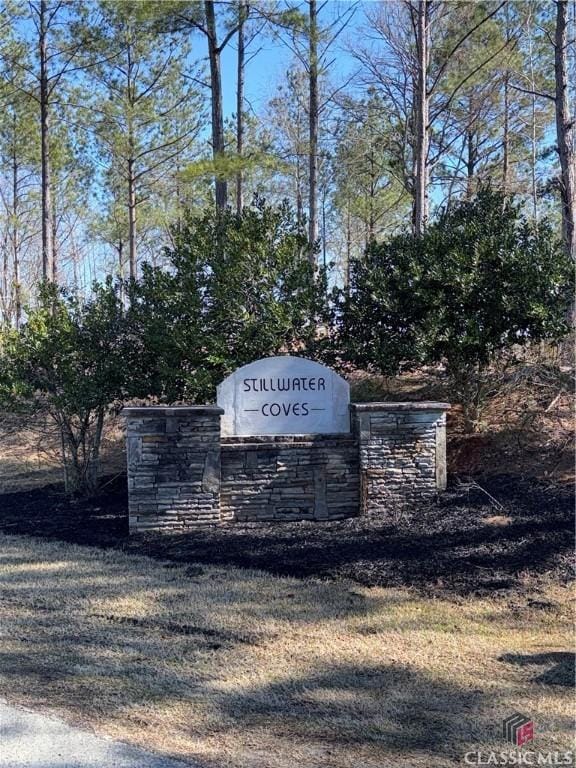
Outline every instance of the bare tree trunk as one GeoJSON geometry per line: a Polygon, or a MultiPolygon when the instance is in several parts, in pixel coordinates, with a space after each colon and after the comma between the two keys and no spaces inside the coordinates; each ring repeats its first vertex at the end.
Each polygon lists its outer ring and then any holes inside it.
{"type": "Polygon", "coordinates": [[[309,220],[308,224],[309,254],[309,259],[312,265],[315,266],[315,255],[314,246],[318,238],[317,189],[318,141],[319,108],[318,97],[318,35],[317,4],[316,0],[308,0],[309,4],[309,220]]]}
{"type": "Polygon", "coordinates": [[[468,123],[469,127],[466,133],[466,148],[467,152],[466,161],[467,178],[466,191],[466,199],[470,200],[474,193],[474,179],[476,170],[477,154],[475,143],[475,136],[473,126],[474,105],[471,96],[468,101],[469,114],[468,115],[468,123]]]}
{"type": "Polygon", "coordinates": [[[323,268],[326,269],[327,265],[327,242],[326,219],[326,186],[324,186],[322,192],[322,258],[323,268]]]}
{"type": "Polygon", "coordinates": [[[304,216],[304,210],[302,186],[302,178],[300,156],[298,152],[296,168],[296,215],[298,228],[302,227],[304,216]]]}
{"type": "Polygon", "coordinates": [[[88,450],[88,458],[85,482],[85,491],[89,494],[94,493],[98,486],[98,479],[100,464],[100,452],[104,423],[104,408],[98,408],[96,416],[95,432],[89,441],[88,450]]]}
{"type": "Polygon", "coordinates": [[[80,290],[79,267],[78,263],[79,259],[77,258],[75,254],[72,260],[73,272],[73,284],[74,290],[78,293],[80,290]]]}
{"type": "Polygon", "coordinates": [[[297,103],[296,126],[297,133],[296,136],[296,167],[295,186],[296,208],[296,217],[298,229],[302,228],[304,216],[304,205],[302,185],[302,165],[301,150],[303,142],[302,139],[302,131],[301,110],[299,102],[297,103]]]}
{"type": "Polygon", "coordinates": [[[416,88],[416,156],[414,210],[414,231],[418,235],[423,233],[428,217],[428,178],[429,116],[428,72],[429,52],[428,37],[429,33],[428,26],[428,6],[429,0],[419,0],[417,8],[416,29],[416,43],[418,59],[418,70],[416,88]]]}
{"type": "Polygon", "coordinates": [[[16,115],[14,112],[13,129],[12,160],[12,236],[13,262],[13,279],[15,306],[15,324],[17,331],[20,327],[21,323],[22,305],[20,279],[20,255],[19,251],[20,247],[19,234],[19,176],[18,172],[19,168],[16,144],[16,134],[17,122],[16,115]]]}
{"type": "Polygon", "coordinates": [[[568,0],[555,0],[557,9],[555,39],[555,92],[557,141],[561,173],[560,180],[562,211],[563,234],[566,251],[571,258],[576,260],[575,239],[576,217],[576,159],[574,153],[575,129],[575,118],[571,115],[568,82],[568,70],[567,55],[568,37],[567,30],[568,0]]]}
{"type": "MultiPolygon", "coordinates": [[[[533,216],[536,227],[538,226],[539,213],[538,208],[537,167],[537,132],[536,109],[536,95],[533,91],[531,95],[531,185],[533,216]]],[[[533,36],[534,32],[532,15],[532,11],[529,10],[527,19],[528,27],[528,45],[530,68],[530,88],[535,92],[536,86],[534,71],[533,36]]]]}
{"type": "Polygon", "coordinates": [[[58,260],[59,256],[58,253],[57,230],[57,220],[55,207],[53,204],[51,215],[52,237],[53,258],[52,259],[52,281],[57,284],[58,260]]]}
{"type": "Polygon", "coordinates": [[[137,194],[136,186],[137,182],[136,169],[136,149],[135,132],[132,112],[136,99],[136,93],[133,54],[133,40],[131,31],[130,40],[126,50],[127,57],[126,70],[126,95],[130,110],[127,121],[127,134],[128,152],[126,168],[128,223],[128,243],[129,277],[134,281],[137,277],[137,194]]]}
{"type": "Polygon", "coordinates": [[[180,232],[182,228],[183,221],[184,199],[180,178],[182,167],[181,156],[181,152],[178,150],[175,163],[175,172],[174,176],[175,180],[175,193],[177,209],[176,222],[175,222],[177,231],[180,232]]]}
{"type": "Polygon", "coordinates": [[[466,199],[469,200],[472,198],[474,190],[474,182],[475,164],[474,147],[473,143],[474,137],[473,132],[469,130],[466,136],[467,154],[466,169],[467,167],[466,199]]]}
{"type": "Polygon", "coordinates": [[[509,170],[510,166],[509,153],[509,146],[510,142],[509,131],[509,75],[506,71],[504,78],[504,96],[503,133],[502,146],[503,150],[502,179],[502,190],[505,195],[509,193],[509,170]]]}
{"type": "Polygon", "coordinates": [[[350,285],[351,267],[351,226],[350,203],[349,198],[347,201],[346,224],[346,266],[344,280],[346,289],[348,289],[350,285]]]}
{"type": "Polygon", "coordinates": [[[374,153],[372,142],[373,138],[371,134],[370,138],[367,158],[368,178],[368,183],[364,197],[364,248],[366,249],[375,235],[375,223],[376,219],[375,212],[375,199],[377,186],[376,183],[376,175],[374,153]]]}
{"type": "MultiPolygon", "coordinates": [[[[504,88],[503,101],[503,129],[502,150],[503,154],[502,165],[502,190],[505,196],[509,193],[510,183],[510,128],[509,124],[510,106],[509,92],[510,90],[510,73],[507,68],[504,73],[504,77],[503,84],[504,88]]],[[[509,43],[511,38],[509,13],[510,9],[510,5],[507,1],[505,6],[506,30],[506,42],[509,43]]]]}
{"type": "Polygon", "coordinates": [[[8,327],[11,323],[11,306],[12,300],[10,288],[9,271],[9,262],[7,237],[5,237],[2,247],[2,278],[0,283],[2,312],[2,322],[0,326],[3,324],[8,327]]]}
{"type": "MultiPolygon", "coordinates": [[[[213,157],[215,161],[223,157],[225,150],[222,93],[220,55],[220,50],[217,44],[217,35],[214,5],[213,0],[205,0],[206,26],[210,67],[212,122],[212,139],[213,157]]],[[[216,210],[224,210],[227,205],[227,182],[217,176],[215,182],[216,210]]]]}
{"type": "MultiPolygon", "coordinates": [[[[537,148],[536,125],[536,101],[534,93],[531,100],[531,182],[532,200],[533,216],[536,227],[538,225],[539,214],[538,209],[538,196],[537,173],[537,148]]],[[[534,79],[531,80],[534,84],[534,79]]]]}
{"type": "Polygon", "coordinates": [[[124,278],[124,239],[120,236],[116,245],[116,249],[118,253],[118,271],[121,282],[124,278]]]}
{"type": "Polygon", "coordinates": [[[120,303],[124,308],[126,299],[124,277],[124,241],[121,235],[116,246],[118,254],[118,263],[119,283],[120,303]]]}
{"type": "Polygon", "coordinates": [[[47,37],[47,13],[46,0],[40,0],[39,11],[39,47],[40,69],[40,111],[41,133],[41,193],[42,215],[42,272],[44,280],[52,280],[54,271],[53,237],[52,218],[51,177],[49,138],[50,119],[49,112],[49,95],[47,37]]]}
{"type": "Polygon", "coordinates": [[[61,458],[64,481],[65,494],[69,494],[71,490],[70,487],[70,481],[68,467],[69,464],[66,449],[66,442],[64,429],[60,422],[56,419],[59,429],[60,438],[61,458]]]}
{"type": "Polygon", "coordinates": [[[76,493],[81,486],[82,470],[78,450],[78,442],[75,436],[71,423],[63,414],[59,414],[56,418],[61,433],[62,451],[62,456],[65,463],[64,471],[66,492],[70,494],[76,493]]]}
{"type": "MultiPolygon", "coordinates": [[[[249,3],[240,2],[238,9],[238,44],[237,67],[237,102],[236,109],[237,113],[236,120],[236,150],[238,158],[241,159],[243,155],[244,123],[244,89],[245,67],[245,49],[244,26],[249,13],[249,3]]],[[[237,172],[236,183],[236,206],[237,214],[240,215],[243,208],[243,177],[242,170],[240,167],[237,172]]]]}
{"type": "Polygon", "coordinates": [[[129,271],[131,279],[136,279],[137,275],[137,260],[136,237],[136,188],[134,162],[134,158],[128,158],[128,200],[129,234],[129,271]]]}

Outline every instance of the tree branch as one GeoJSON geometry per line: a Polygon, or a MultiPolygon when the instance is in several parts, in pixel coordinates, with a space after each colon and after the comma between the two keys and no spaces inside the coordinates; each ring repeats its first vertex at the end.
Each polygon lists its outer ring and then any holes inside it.
{"type": "Polygon", "coordinates": [[[527,94],[547,99],[554,103],[556,102],[556,98],[550,94],[543,92],[538,91],[531,89],[525,89],[521,87],[515,85],[509,82],[509,86],[515,90],[527,94]]]}
{"type": "Polygon", "coordinates": [[[443,74],[448,64],[452,57],[469,37],[478,29],[491,18],[506,4],[504,0],[497,7],[497,8],[480,21],[473,27],[459,40],[446,57],[446,58],[443,64],[440,68],[428,92],[429,96],[433,92],[439,80],[443,74]]]}

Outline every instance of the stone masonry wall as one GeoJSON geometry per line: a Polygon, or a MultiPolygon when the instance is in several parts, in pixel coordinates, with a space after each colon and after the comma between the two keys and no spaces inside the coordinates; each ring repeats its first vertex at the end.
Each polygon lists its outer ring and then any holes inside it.
{"type": "Polygon", "coordinates": [[[351,435],[313,435],[309,436],[250,437],[244,438],[238,437],[224,438],[222,442],[222,466],[221,507],[223,519],[240,521],[289,520],[320,520],[337,519],[359,515],[359,462],[357,442],[351,435]]]}
{"type": "Polygon", "coordinates": [[[368,403],[352,405],[352,420],[354,431],[359,441],[361,484],[362,513],[380,513],[400,504],[415,503],[434,496],[446,487],[445,445],[446,411],[449,406],[443,403],[368,403]]]}
{"type": "Polygon", "coordinates": [[[218,522],[220,518],[220,417],[223,409],[213,406],[163,407],[125,408],[123,413],[127,418],[127,448],[130,531],[142,531],[152,529],[177,529],[218,522]]]}
{"type": "Polygon", "coordinates": [[[184,529],[202,525],[239,521],[328,520],[389,511],[400,504],[415,503],[432,498],[446,486],[446,411],[449,406],[443,403],[369,403],[351,405],[351,433],[337,434],[232,437],[222,438],[220,423],[222,409],[214,406],[126,408],[129,509],[130,531],[184,529]]]}

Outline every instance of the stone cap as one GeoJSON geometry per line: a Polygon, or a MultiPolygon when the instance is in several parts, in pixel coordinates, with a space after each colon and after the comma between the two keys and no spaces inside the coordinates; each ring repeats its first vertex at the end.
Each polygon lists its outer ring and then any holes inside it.
{"type": "Polygon", "coordinates": [[[451,408],[450,403],[429,401],[415,401],[411,402],[379,402],[357,403],[351,403],[349,407],[355,411],[362,412],[393,411],[428,410],[435,411],[445,411],[451,408]]]}
{"type": "Polygon", "coordinates": [[[123,416],[139,418],[166,416],[183,416],[224,415],[224,410],[218,406],[214,405],[198,405],[190,406],[186,405],[176,406],[132,406],[124,407],[121,412],[123,416]]]}

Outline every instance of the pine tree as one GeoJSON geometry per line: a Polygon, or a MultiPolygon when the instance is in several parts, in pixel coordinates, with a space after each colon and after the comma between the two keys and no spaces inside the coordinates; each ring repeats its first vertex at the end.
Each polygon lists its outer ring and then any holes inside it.
{"type": "Polygon", "coordinates": [[[185,79],[182,65],[188,51],[181,40],[161,34],[138,2],[117,3],[103,1],[99,5],[100,33],[93,41],[91,54],[94,63],[90,71],[96,86],[96,95],[92,108],[95,115],[97,143],[110,171],[114,189],[122,187],[127,213],[127,246],[130,278],[137,276],[138,211],[162,176],[174,171],[174,164],[183,163],[182,157],[192,146],[202,127],[202,101],[194,85],[185,79]],[[177,114],[178,121],[171,119],[177,114]]]}

